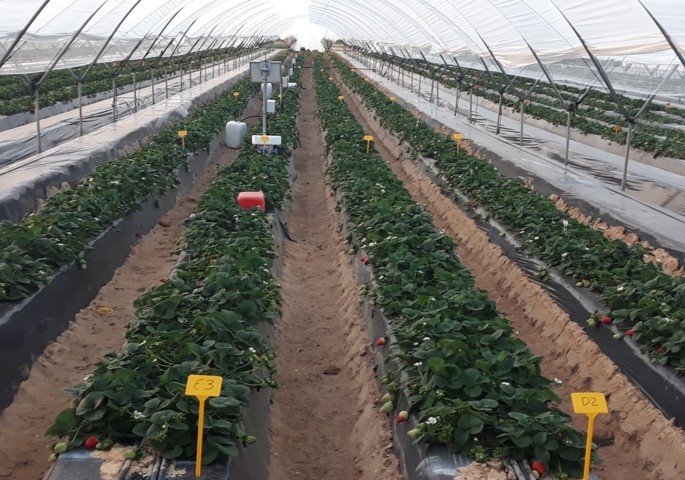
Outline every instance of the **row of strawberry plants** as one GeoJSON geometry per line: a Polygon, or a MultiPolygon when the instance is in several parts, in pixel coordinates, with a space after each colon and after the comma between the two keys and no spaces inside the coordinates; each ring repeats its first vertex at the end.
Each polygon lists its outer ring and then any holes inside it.
{"type": "MultiPolygon", "coordinates": [[[[434,159],[442,177],[446,179],[450,187],[467,195],[476,203],[487,209],[488,213],[503,223],[522,244],[524,249],[542,259],[550,266],[576,279],[579,287],[588,287],[599,293],[609,312],[595,314],[589,320],[590,324],[612,323],[637,343],[652,362],[673,367],[676,374],[685,374],[685,279],[664,274],[658,263],[644,262],[644,256],[651,251],[638,244],[630,246],[618,240],[606,239],[602,233],[578,222],[565,213],[558,210],[553,202],[529,189],[520,180],[506,178],[490,163],[461,150],[459,157],[455,156],[453,143],[447,136],[437,132],[424,122],[420,121],[398,104],[389,102],[385,95],[348,68],[337,56],[334,61],[347,84],[359,94],[385,127],[410,144],[415,153],[434,159]]],[[[622,333],[616,333],[616,339],[624,338],[622,333]]]]}
{"type": "Polygon", "coordinates": [[[168,192],[178,181],[176,170],[188,162],[188,155],[194,152],[209,151],[211,142],[223,128],[227,119],[234,118],[243,112],[249,100],[257,91],[257,85],[245,79],[234,87],[240,94],[239,98],[227,92],[210,104],[199,109],[181,122],[151,137],[150,141],[135,153],[118,158],[97,168],[74,188],[51,197],[39,210],[26,216],[18,223],[4,221],[0,223],[0,302],[14,301],[26,297],[42,285],[50,282],[54,270],[79,259],[89,243],[120,217],[139,208],[139,203],[153,195],[168,192]],[[184,147],[179,143],[177,130],[188,130],[184,147]]]}
{"type": "Polygon", "coordinates": [[[47,433],[61,439],[53,448],[55,454],[77,447],[108,449],[113,443],[141,443],[140,451],[130,450],[126,455],[132,457],[150,447],[167,459],[194,458],[198,401],[184,395],[185,382],[189,374],[216,375],[223,377],[221,396],[208,400],[205,421],[203,463],[210,463],[218,457],[237,456],[237,443],[250,444],[257,440],[241,428],[251,391],[274,386],[270,376],[274,369],[273,354],[258,329],[260,323],[273,323],[279,312],[279,288],[270,271],[275,253],[271,223],[267,214],[254,209],[243,211],[235,200],[240,191],[263,191],[268,199],[267,212],[280,208],[289,188],[288,169],[290,150],[295,138],[299,100],[297,91],[289,90],[284,93],[283,110],[271,121],[283,138],[283,146],[277,154],[265,156],[246,146],[233,164],[221,170],[186,223],[184,250],[187,254],[172,276],[143,294],[135,302],[135,319],[127,328],[125,346],[121,352],[106,355],[84,381],[72,389],[76,405],[61,412],[47,433]]]}
{"type": "MultiPolygon", "coordinates": [[[[23,76],[13,75],[9,76],[0,76],[0,115],[12,115],[25,112],[32,112],[34,108],[34,93],[31,85],[32,77],[27,80],[23,76]]],[[[77,86],[72,73],[64,70],[51,72],[38,88],[41,107],[49,106],[59,102],[67,102],[78,98],[77,86]]],[[[118,68],[118,62],[112,62],[107,64],[95,65],[84,80],[82,86],[82,96],[87,97],[112,90],[112,71],[118,68]]],[[[165,75],[179,71],[181,56],[162,60],[153,70],[152,74],[157,80],[165,75]]],[[[133,74],[135,69],[139,67],[138,62],[134,61],[127,66],[123,68],[116,78],[119,88],[133,83],[133,74]]],[[[138,81],[150,80],[150,70],[143,70],[138,73],[138,81]]],[[[83,68],[74,70],[75,75],[80,76],[83,68]]],[[[152,58],[145,62],[151,65],[155,63],[156,59],[152,58]]],[[[193,68],[199,68],[200,62],[194,62],[193,68]]],[[[36,80],[41,75],[35,75],[36,80]]]]}
{"type": "MultiPolygon", "coordinates": [[[[620,116],[604,113],[616,108],[610,97],[605,100],[602,92],[592,92],[590,96],[580,108],[576,110],[572,120],[572,126],[584,134],[594,134],[616,143],[625,144],[627,137],[625,130],[627,124],[620,116]],[[613,129],[616,124],[621,125],[622,129],[617,132],[613,129]]],[[[685,158],[685,138],[680,130],[642,122],[638,122],[633,132],[631,147],[652,153],[654,157],[663,156],[678,158],[685,158]]],[[[537,119],[544,120],[555,125],[566,124],[567,114],[557,106],[556,94],[550,85],[540,82],[535,88],[530,99],[532,103],[526,107],[526,113],[537,119]],[[536,94],[542,92],[544,96],[536,94]]],[[[478,71],[468,71],[466,78],[479,85],[473,90],[476,95],[498,104],[500,100],[498,93],[507,81],[499,74],[492,72],[483,78],[478,71]]],[[[469,81],[457,84],[454,78],[446,75],[437,78],[428,68],[405,66],[408,70],[433,78],[450,88],[468,90],[469,81]]],[[[654,112],[666,112],[666,107],[652,103],[651,111],[644,118],[652,122],[667,123],[682,123],[682,121],[667,115],[661,115],[654,112]]],[[[503,105],[516,110],[520,109],[519,100],[503,96],[503,105]]],[[[526,91],[533,86],[533,81],[518,79],[513,83],[522,90],[526,91]]],[[[622,95],[622,101],[638,109],[643,105],[638,101],[622,95]]],[[[667,114],[678,116],[685,116],[685,110],[670,108],[667,114]]],[[[563,96],[568,100],[569,94],[563,96]]]]}
{"type": "Polygon", "coordinates": [[[352,246],[367,253],[375,278],[370,294],[389,319],[396,341],[392,357],[400,364],[400,370],[389,373],[386,381],[393,397],[403,388],[408,389],[410,409],[423,423],[413,434],[427,442],[449,445],[451,449],[469,454],[481,460],[490,456],[498,457],[535,458],[555,470],[576,473],[583,454],[583,436],[571,426],[570,418],[550,404],[560,400],[550,388],[550,381],[540,375],[540,357],[533,355],[485,293],[477,289],[471,275],[459,262],[453,241],[435,228],[429,215],[416,204],[379,155],[366,153],[360,140],[365,133],[345,105],[338,101],[340,91],[317,66],[316,81],[319,116],[326,132],[326,144],[333,161],[330,171],[332,184],[342,195],[342,204],[350,220],[352,246]]]}

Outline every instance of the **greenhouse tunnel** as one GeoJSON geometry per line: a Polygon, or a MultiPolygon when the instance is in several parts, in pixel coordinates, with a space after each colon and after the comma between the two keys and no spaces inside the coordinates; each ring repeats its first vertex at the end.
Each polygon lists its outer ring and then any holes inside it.
{"type": "Polygon", "coordinates": [[[0,479],[79,480],[197,478],[243,480],[345,480],[618,479],[679,480],[685,477],[685,30],[685,5],[679,0],[0,0],[0,365],[0,479]],[[578,407],[576,395],[600,395],[608,407],[590,413],[578,407]],[[190,375],[223,386],[206,397],[191,388],[190,375]],[[240,198],[261,198],[254,208],[240,204],[240,198]]]}

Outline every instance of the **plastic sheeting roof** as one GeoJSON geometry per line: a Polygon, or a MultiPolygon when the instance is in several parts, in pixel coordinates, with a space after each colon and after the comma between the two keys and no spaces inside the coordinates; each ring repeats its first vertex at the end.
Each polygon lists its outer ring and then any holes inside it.
{"type": "Polygon", "coordinates": [[[296,19],[296,9],[309,2],[309,21],[325,27],[336,36],[375,47],[384,46],[401,47],[430,54],[468,55],[493,61],[508,69],[522,69],[536,63],[533,50],[545,64],[588,57],[586,47],[596,56],[626,63],[626,56],[633,62],[652,67],[680,64],[675,55],[685,52],[685,0],[290,0],[291,9],[286,9],[276,0],[0,0],[0,74],[42,72],[54,65],[57,69],[85,65],[96,59],[101,62],[130,58],[166,56],[213,48],[235,46],[281,35],[296,19]]]}
{"type": "Polygon", "coordinates": [[[685,5],[682,0],[410,0],[394,0],[390,2],[378,0],[312,0],[311,21],[323,24],[344,38],[387,44],[419,46],[437,52],[460,53],[468,52],[483,57],[489,57],[491,52],[505,67],[516,68],[536,63],[531,47],[541,59],[548,62],[587,56],[581,37],[592,53],[600,57],[620,57],[628,55],[643,55],[643,60],[657,65],[670,62],[675,53],[650,14],[661,24],[681,52],[685,51],[685,5]]]}
{"type": "Polygon", "coordinates": [[[273,4],[268,0],[1,0],[0,5],[0,74],[32,73],[43,72],[50,68],[61,69],[90,64],[94,60],[100,62],[142,58],[147,53],[149,58],[183,54],[193,51],[242,45],[278,38],[272,35],[289,23],[289,19],[269,14],[273,4]]]}

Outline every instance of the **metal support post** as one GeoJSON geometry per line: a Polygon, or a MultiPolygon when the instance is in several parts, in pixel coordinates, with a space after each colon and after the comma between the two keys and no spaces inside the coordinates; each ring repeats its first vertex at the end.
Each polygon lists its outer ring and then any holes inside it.
{"type": "Polygon", "coordinates": [[[472,115],[473,109],[473,86],[470,86],[468,92],[469,90],[469,116],[468,118],[469,122],[473,121],[472,115]]]}
{"type": "Polygon", "coordinates": [[[498,115],[496,129],[496,135],[499,135],[501,130],[501,122],[503,107],[503,92],[500,91],[499,96],[499,102],[498,115]]]}
{"type": "Polygon", "coordinates": [[[524,116],[525,106],[523,98],[520,103],[520,114],[521,112],[520,121],[520,145],[523,146],[523,140],[524,120],[524,116]]]}
{"type": "Polygon", "coordinates": [[[151,69],[150,73],[151,83],[152,104],[153,106],[155,103],[155,82],[154,69],[151,69]]]}
{"type": "Polygon", "coordinates": [[[133,72],[133,94],[134,112],[137,112],[137,81],[136,74],[137,73],[133,72]]]}
{"type": "Polygon", "coordinates": [[[117,95],[116,78],[114,75],[112,79],[113,101],[112,105],[113,111],[113,123],[116,122],[117,110],[117,95]]]}
{"type": "Polygon", "coordinates": [[[564,165],[567,166],[569,161],[570,141],[571,128],[573,111],[570,107],[567,111],[567,124],[566,139],[565,156],[564,165]]]}
{"type": "Polygon", "coordinates": [[[39,95],[38,86],[34,86],[35,90],[35,100],[34,105],[35,113],[35,117],[37,136],[37,146],[38,154],[42,152],[41,134],[40,125],[40,102],[39,95]]]}
{"type": "Polygon", "coordinates": [[[627,174],[630,152],[630,146],[632,138],[632,133],[633,123],[632,119],[628,119],[629,124],[628,129],[626,141],[626,145],[624,165],[621,184],[621,190],[625,190],[626,186],[627,174]]]}
{"type": "Polygon", "coordinates": [[[82,136],[83,134],[83,116],[82,93],[82,83],[79,79],[77,82],[78,108],[79,110],[79,135],[82,136]]]}

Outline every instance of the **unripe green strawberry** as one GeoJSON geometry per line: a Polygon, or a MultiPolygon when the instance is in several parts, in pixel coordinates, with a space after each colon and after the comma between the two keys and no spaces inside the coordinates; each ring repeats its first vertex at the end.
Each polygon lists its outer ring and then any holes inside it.
{"type": "Polygon", "coordinates": [[[254,436],[249,435],[245,437],[244,440],[245,445],[249,445],[257,442],[257,438],[254,436]]]}
{"type": "Polygon", "coordinates": [[[57,461],[58,455],[54,453],[53,453],[49,456],[48,461],[48,463],[53,463],[57,461]]]}
{"type": "Polygon", "coordinates": [[[123,454],[124,458],[128,460],[132,460],[136,458],[137,456],[137,451],[134,449],[127,449],[123,454]]]}
{"type": "Polygon", "coordinates": [[[417,438],[422,432],[422,430],[418,428],[414,428],[416,429],[409,430],[406,434],[412,438],[417,438]]]}
{"type": "Polygon", "coordinates": [[[381,399],[382,402],[385,403],[392,400],[392,395],[391,397],[390,393],[385,393],[381,399]]]}
{"type": "Polygon", "coordinates": [[[68,448],[67,444],[63,442],[59,443],[57,443],[53,448],[53,453],[58,454],[60,454],[66,452],[68,448]]]}
{"type": "Polygon", "coordinates": [[[382,407],[380,408],[380,412],[384,414],[387,414],[393,411],[394,409],[394,405],[392,401],[387,401],[389,402],[384,403],[382,407]]]}

